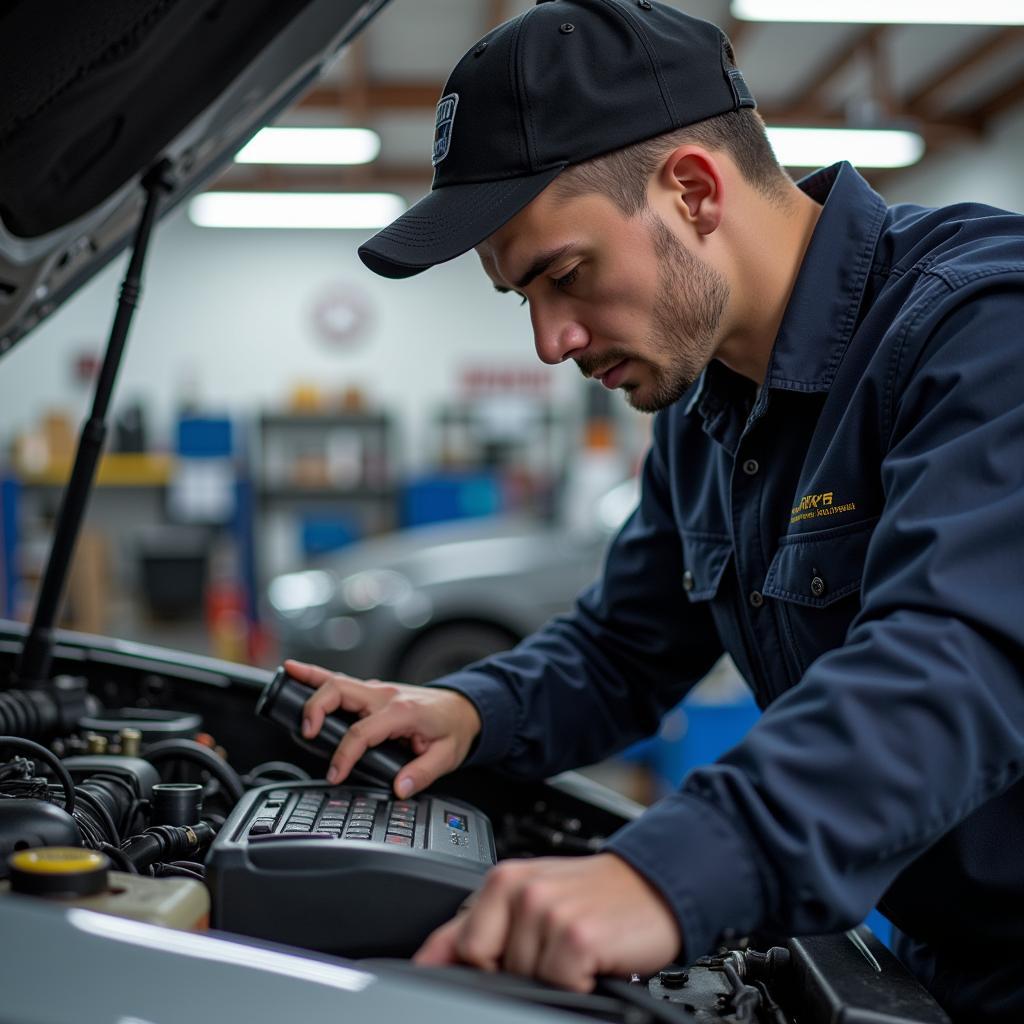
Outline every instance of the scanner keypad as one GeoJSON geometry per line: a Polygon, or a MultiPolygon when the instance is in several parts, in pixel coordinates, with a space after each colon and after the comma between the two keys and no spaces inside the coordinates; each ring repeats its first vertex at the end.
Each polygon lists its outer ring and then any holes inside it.
{"type": "Polygon", "coordinates": [[[416,801],[392,800],[377,794],[349,789],[312,789],[298,791],[294,803],[288,800],[296,791],[272,790],[255,809],[250,819],[248,838],[256,841],[286,838],[338,839],[362,843],[366,842],[409,847],[424,845],[422,838],[417,842],[417,805],[416,801]]]}

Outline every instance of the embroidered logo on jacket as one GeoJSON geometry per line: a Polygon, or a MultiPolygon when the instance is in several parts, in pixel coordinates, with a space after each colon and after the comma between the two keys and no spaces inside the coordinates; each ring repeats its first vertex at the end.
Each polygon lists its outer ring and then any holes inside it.
{"type": "Polygon", "coordinates": [[[792,508],[791,524],[811,518],[832,516],[855,510],[857,505],[853,502],[841,504],[834,503],[834,492],[831,491],[807,495],[802,497],[798,505],[792,508]]]}
{"type": "Polygon", "coordinates": [[[450,93],[441,98],[436,108],[435,131],[432,160],[432,164],[436,167],[449,153],[454,120],[459,98],[458,93],[450,93]]]}

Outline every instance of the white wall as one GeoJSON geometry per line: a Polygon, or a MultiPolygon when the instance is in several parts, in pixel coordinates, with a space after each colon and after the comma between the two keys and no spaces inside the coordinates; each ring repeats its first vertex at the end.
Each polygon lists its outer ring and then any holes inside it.
{"type": "MultiPolygon", "coordinates": [[[[114,400],[143,399],[158,438],[165,438],[181,393],[194,381],[204,407],[249,415],[259,407],[281,407],[293,385],[306,380],[334,393],[358,385],[373,403],[399,415],[410,461],[418,464],[430,411],[455,392],[464,365],[538,368],[527,312],[514,297],[494,293],[473,253],[407,281],[386,281],[364,269],[355,252],[365,233],[346,231],[231,231],[195,227],[181,211],[159,227],[152,244],[141,308],[137,313],[114,400]],[[373,305],[374,323],[367,338],[350,349],[335,348],[319,339],[310,312],[318,294],[338,282],[364,290],[373,305]]],[[[9,442],[14,432],[34,424],[43,410],[54,405],[75,411],[76,420],[86,413],[86,390],[74,385],[69,365],[82,350],[103,351],[125,262],[122,257],[3,359],[3,400],[0,404],[0,440],[9,442]]],[[[582,381],[574,364],[549,369],[554,396],[578,402],[582,381]]]]}

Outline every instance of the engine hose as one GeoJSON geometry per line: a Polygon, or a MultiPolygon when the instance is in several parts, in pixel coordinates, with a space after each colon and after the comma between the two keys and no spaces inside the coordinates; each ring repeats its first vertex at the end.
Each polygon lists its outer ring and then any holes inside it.
{"type": "Polygon", "coordinates": [[[59,710],[55,701],[50,695],[39,690],[8,690],[0,693],[0,733],[9,734],[27,738],[40,738],[51,734],[59,719],[59,710]]]}
{"type": "Polygon", "coordinates": [[[229,765],[210,749],[192,740],[184,739],[170,739],[155,743],[144,750],[142,756],[156,767],[168,761],[190,761],[200,766],[210,773],[222,786],[233,801],[237,802],[244,794],[244,788],[238,775],[229,765]]]}
{"type": "Polygon", "coordinates": [[[121,844],[120,851],[127,861],[137,869],[145,868],[160,861],[183,859],[195,854],[207,846],[214,836],[214,831],[208,824],[201,822],[191,826],[155,826],[140,835],[132,837],[121,844]]]}

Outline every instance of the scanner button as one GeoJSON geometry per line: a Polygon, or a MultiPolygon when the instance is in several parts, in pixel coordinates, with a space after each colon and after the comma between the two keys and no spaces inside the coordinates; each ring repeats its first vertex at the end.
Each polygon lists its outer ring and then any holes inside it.
{"type": "Polygon", "coordinates": [[[399,825],[389,825],[387,830],[388,834],[396,834],[411,837],[413,834],[413,829],[399,825]]]}
{"type": "Polygon", "coordinates": [[[408,846],[412,846],[412,839],[401,835],[388,834],[385,839],[385,842],[393,845],[408,846]]]}
{"type": "Polygon", "coordinates": [[[257,819],[251,825],[249,831],[249,835],[263,835],[272,832],[274,823],[272,819],[257,819]]]}

